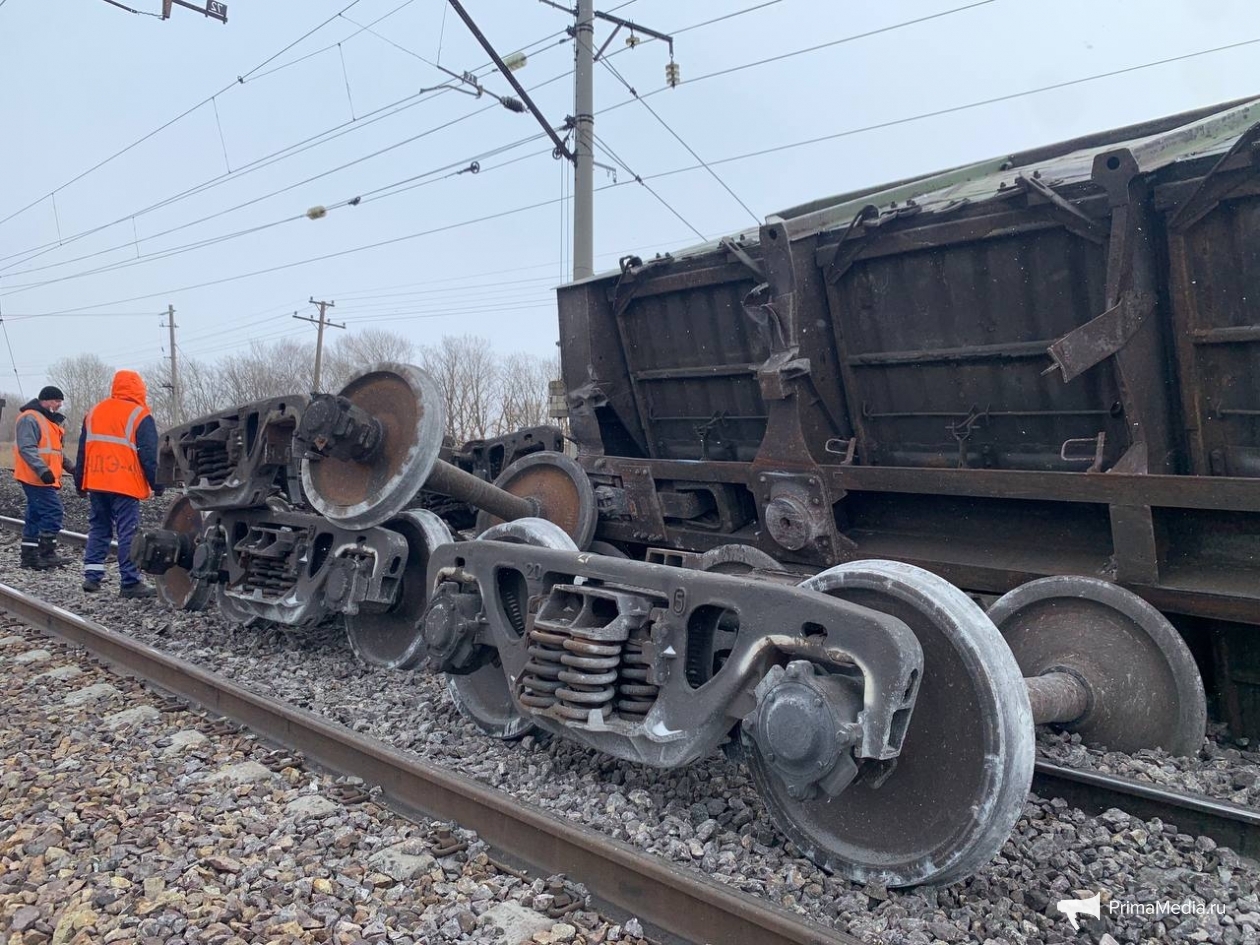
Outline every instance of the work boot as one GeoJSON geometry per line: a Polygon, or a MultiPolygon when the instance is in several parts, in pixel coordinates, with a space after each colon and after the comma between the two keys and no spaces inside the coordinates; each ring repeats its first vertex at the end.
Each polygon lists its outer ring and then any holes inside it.
{"type": "Polygon", "coordinates": [[[84,580],[81,586],[83,591],[91,593],[94,593],[100,590],[101,584],[101,580],[88,577],[84,579],[84,580]]]}
{"type": "Polygon", "coordinates": [[[20,567],[25,569],[39,570],[38,555],[38,549],[37,545],[22,542],[20,549],[20,567]]]}
{"type": "Polygon", "coordinates": [[[119,594],[120,598],[129,599],[150,599],[156,596],[156,590],[151,586],[142,581],[134,583],[122,585],[119,594]]]}
{"type": "Polygon", "coordinates": [[[55,569],[72,563],[70,559],[57,555],[57,536],[53,534],[41,534],[39,538],[38,551],[38,569],[55,569]]]}

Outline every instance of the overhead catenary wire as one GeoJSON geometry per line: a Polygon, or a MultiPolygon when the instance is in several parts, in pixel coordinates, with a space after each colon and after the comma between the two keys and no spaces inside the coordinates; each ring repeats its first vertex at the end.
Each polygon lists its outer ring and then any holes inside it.
{"type": "Polygon", "coordinates": [[[621,74],[612,63],[601,57],[600,62],[631,94],[674,139],[678,141],[691,156],[696,159],[722,188],[745,210],[755,223],[760,223],[760,218],[748,205],[704,160],[650,105],[640,97],[637,91],[621,74]]]}
{"type": "MultiPolygon", "coordinates": [[[[451,90],[450,83],[411,94],[372,111],[354,121],[344,122],[243,165],[229,174],[219,175],[104,224],[97,225],[66,238],[42,244],[0,258],[0,262],[22,258],[0,267],[0,271],[11,269],[63,246],[127,221],[163,208],[277,163],[393,116],[451,90]]],[[[428,133],[439,131],[495,108],[491,104],[481,109],[431,129],[428,133]]],[[[541,88],[569,75],[571,71],[557,75],[532,88],[541,88]]],[[[398,146],[412,142],[426,133],[400,141],[398,146]]],[[[386,147],[364,157],[374,157],[391,149],[386,147]]]]}
{"type": "MultiPolygon", "coordinates": [[[[475,165],[478,173],[492,171],[528,158],[551,153],[548,148],[485,167],[479,162],[541,138],[542,134],[534,134],[515,142],[446,164],[420,175],[414,175],[399,181],[319,207],[320,218],[330,211],[395,196],[418,187],[459,176],[475,165]]],[[[91,269],[40,281],[16,284],[1,292],[0,296],[7,296],[76,279],[129,268],[149,262],[168,258],[307,218],[312,211],[305,211],[234,232],[152,252],[91,269]]],[[[187,224],[165,232],[187,228],[187,224]]],[[[211,216],[220,216],[229,210],[211,216]]]]}
{"type": "MultiPolygon", "coordinates": [[[[1088,76],[927,112],[779,146],[764,149],[709,162],[719,165],[862,133],[1055,90],[1065,87],[1178,62],[1192,58],[1253,45],[1260,42],[1260,37],[1088,76]]],[[[520,213],[559,202],[559,197],[448,225],[319,256],[174,289],[164,289],[153,293],[63,310],[69,312],[143,300],[182,291],[216,285],[395,244],[409,240],[520,213]]],[[[700,169],[700,164],[644,177],[644,181],[700,169]]],[[[620,186],[620,182],[596,188],[601,191],[620,186]]]]}
{"type": "Polygon", "coordinates": [[[706,239],[705,235],[691,223],[640,176],[631,169],[603,140],[599,135],[593,134],[594,141],[628,174],[640,185],[645,189],[675,217],[703,241],[706,239]]]}
{"type": "MultiPolygon", "coordinates": [[[[6,266],[0,266],[0,271],[7,270],[67,244],[102,231],[120,223],[130,220],[134,228],[136,217],[161,209],[187,197],[191,197],[231,180],[236,180],[248,173],[264,168],[310,149],[321,145],[390,117],[425,100],[423,91],[409,95],[380,107],[351,122],[339,124],[286,147],[258,158],[225,175],[218,175],[192,187],[142,208],[131,212],[105,224],[101,224],[75,234],[63,240],[59,234],[58,240],[5,256],[0,257],[0,263],[20,257],[25,257],[6,266]]],[[[321,52],[327,51],[339,45],[334,43],[263,73],[259,73],[257,67],[244,77],[238,77],[238,81],[243,81],[251,74],[257,79],[293,65],[321,52]]],[[[684,32],[705,26],[711,23],[748,13],[768,5],[763,3],[757,6],[744,9],[713,20],[707,20],[675,31],[676,33],[684,32]]],[[[407,6],[415,0],[404,0],[404,2],[372,21],[365,27],[360,27],[350,38],[383,21],[407,6]]],[[[544,48],[553,38],[566,36],[562,29],[522,47],[523,51],[530,52],[536,47],[544,48]]],[[[531,92],[542,88],[570,75],[572,70],[568,70],[529,88],[531,92]]],[[[473,72],[490,71],[494,69],[493,64],[485,64],[473,72]]],[[[469,118],[493,109],[493,106],[486,107],[467,116],[469,118]]],[[[635,0],[629,0],[612,9],[618,11],[635,0]]],[[[616,50],[608,55],[613,56],[626,50],[616,50]]],[[[439,95],[447,88],[441,87],[435,94],[439,95]]],[[[53,197],[55,214],[55,191],[48,196],[53,197]]],[[[57,189],[64,189],[71,181],[57,189]]],[[[86,176],[94,167],[80,176],[86,176]]],[[[103,166],[108,160],[96,166],[103,166]]],[[[7,221],[0,219],[0,224],[7,221]]],[[[771,0],[772,3],[781,1],[771,0]]],[[[289,48],[296,44],[290,44],[289,48]]]]}
{"type": "MultiPolygon", "coordinates": [[[[340,124],[249,162],[227,175],[218,175],[171,196],[129,213],[105,224],[101,224],[67,238],[64,243],[69,243],[101,231],[130,219],[134,223],[135,217],[155,211],[185,198],[193,196],[254,171],[321,145],[390,117],[427,99],[421,97],[424,92],[417,92],[382,106],[353,121],[340,124]]],[[[236,80],[242,84],[259,79],[337,47],[340,43],[333,43],[261,73],[258,67],[236,80]]],[[[0,257],[0,263],[22,256],[26,258],[6,267],[0,267],[0,271],[33,259],[32,253],[41,255],[63,245],[63,241],[59,240],[0,257]]],[[[704,21],[674,30],[676,34],[690,31],[723,20],[742,15],[781,1],[770,0],[770,2],[739,10],[718,18],[704,21]]],[[[523,52],[535,55],[535,47],[545,49],[552,40],[561,37],[560,42],[565,42],[566,31],[561,30],[552,33],[521,48],[523,52]]],[[[397,13],[415,0],[405,1],[369,23],[368,27],[374,26],[397,13]]],[[[531,92],[549,85],[572,74],[572,70],[568,70],[529,88],[531,92]]],[[[62,189],[125,152],[119,153],[99,163],[73,180],[67,182],[57,189],[62,189]]],[[[211,96],[153,132],[149,137],[210,101],[211,96]]],[[[473,72],[491,72],[494,68],[493,64],[484,64],[473,72]]],[[[615,11],[630,5],[636,0],[629,0],[611,9],[615,11]]],[[[54,193],[54,191],[17,212],[23,212],[54,193]]],[[[627,51],[621,48],[609,54],[608,58],[627,51]]],[[[349,39],[364,31],[367,27],[360,27],[349,39]]],[[[127,150],[147,139],[139,139],[123,151],[127,150]]],[[[488,106],[473,115],[492,110],[492,106],[488,106]]],[[[12,218],[15,214],[0,221],[0,225],[12,218]]],[[[296,45],[297,40],[284,50],[296,45]]],[[[278,57],[273,56],[267,63],[278,57]]]]}

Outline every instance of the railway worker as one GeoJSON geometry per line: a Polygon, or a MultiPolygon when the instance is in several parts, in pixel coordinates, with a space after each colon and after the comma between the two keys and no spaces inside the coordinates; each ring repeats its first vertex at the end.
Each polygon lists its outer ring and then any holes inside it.
{"type": "Polygon", "coordinates": [[[57,554],[57,540],[63,521],[63,507],[60,495],[61,476],[72,465],[62,456],[65,418],[59,411],[65,399],[62,390],[50,385],[41,389],[37,397],[22,407],[16,421],[13,461],[15,479],[21,483],[26,499],[26,511],[20,550],[20,565],[24,568],[39,570],[59,567],[70,562],[57,554]]]}
{"type": "Polygon", "coordinates": [[[112,537],[116,537],[121,586],[120,598],[145,599],[156,595],[153,587],[144,583],[140,571],[130,559],[131,544],[139,524],[140,502],[154,494],[162,494],[156,483],[158,440],[156,426],[147,406],[145,384],[137,372],[122,369],[114,375],[110,397],[97,403],[85,416],[79,442],[79,460],[76,471],[76,488],[90,497],[89,530],[85,551],[83,591],[98,592],[105,576],[105,561],[112,537]]]}

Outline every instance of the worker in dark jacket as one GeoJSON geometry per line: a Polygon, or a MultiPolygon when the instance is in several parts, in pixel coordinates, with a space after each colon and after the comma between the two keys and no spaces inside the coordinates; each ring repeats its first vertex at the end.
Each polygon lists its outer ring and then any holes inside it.
{"type": "Polygon", "coordinates": [[[95,405],[85,416],[79,443],[79,460],[76,472],[76,488],[90,496],[89,533],[85,551],[83,591],[97,592],[105,576],[105,560],[115,533],[121,582],[120,597],[138,599],[154,597],[155,589],[143,582],[140,571],[130,559],[130,547],[139,524],[140,502],[162,489],[156,485],[158,433],[146,403],[147,391],[139,373],[123,369],[114,375],[111,396],[95,405]]]}
{"type": "Polygon", "coordinates": [[[62,455],[65,416],[58,412],[64,400],[63,391],[52,385],[42,388],[38,396],[22,407],[16,422],[13,462],[15,479],[22,485],[26,498],[26,512],[20,550],[20,567],[40,570],[58,567],[70,562],[57,554],[57,539],[63,523],[63,509],[60,493],[61,475],[70,465],[62,455]]]}

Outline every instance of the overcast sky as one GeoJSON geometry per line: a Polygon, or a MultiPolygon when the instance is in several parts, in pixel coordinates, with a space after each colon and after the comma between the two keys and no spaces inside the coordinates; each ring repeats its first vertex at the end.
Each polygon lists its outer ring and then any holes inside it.
{"type": "MultiPolygon", "coordinates": [[[[178,6],[170,20],[130,13],[100,0],[0,0],[0,220],[0,241],[0,307],[24,393],[39,389],[47,365],[62,355],[94,351],[117,367],[142,367],[165,356],[167,337],[157,313],[174,304],[183,355],[212,360],[252,340],[314,333],[290,313],[311,314],[308,298],[335,300],[334,320],[355,328],[386,327],[422,344],[446,334],[478,333],[500,350],[549,355],[558,337],[552,288],[567,277],[570,261],[566,172],[532,118],[455,91],[416,93],[449,81],[434,62],[458,72],[482,68],[488,59],[444,0],[229,0],[226,26],[178,6]],[[93,166],[204,101],[181,119],[88,174],[93,166]],[[317,204],[331,209],[319,220],[303,215],[317,204]],[[477,158],[481,173],[454,173],[477,158]]],[[[1260,92],[1260,4],[1250,0],[1070,0],[1036,7],[1020,0],[856,2],[822,0],[611,0],[598,7],[675,36],[683,84],[665,90],[666,45],[650,41],[628,50],[618,34],[609,64],[643,96],[658,120],[607,67],[596,71],[598,161],[625,165],[648,180],[660,201],[623,170],[596,196],[596,267],[734,232],[777,210],[805,200],[1260,92]],[[829,140],[739,160],[725,159],[828,135],[829,140]],[[721,179],[698,168],[689,146],[721,179]]],[[[465,0],[465,6],[501,52],[531,50],[520,78],[555,125],[572,113],[572,48],[561,31],[572,18],[536,0],[465,0]]],[[[15,388],[9,348],[0,347],[0,389],[15,388]]],[[[128,0],[137,11],[157,12],[162,0],[128,0]]],[[[487,74],[488,90],[510,92],[502,78],[487,74]]]]}

